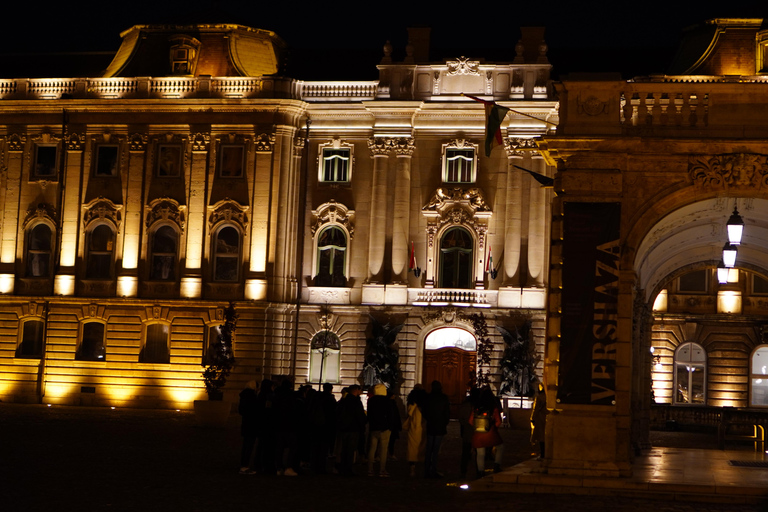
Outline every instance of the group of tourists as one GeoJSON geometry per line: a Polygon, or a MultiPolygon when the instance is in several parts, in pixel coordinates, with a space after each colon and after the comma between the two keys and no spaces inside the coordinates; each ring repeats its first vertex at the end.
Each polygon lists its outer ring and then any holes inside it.
{"type": "MultiPolygon", "coordinates": [[[[440,478],[444,476],[438,471],[440,450],[451,417],[450,402],[439,381],[432,381],[429,392],[418,383],[407,396],[404,422],[394,394],[382,383],[368,389],[367,409],[363,406],[361,386],[353,385],[341,389],[341,398],[336,401],[332,384],[325,383],[321,392],[306,384],[294,392],[292,383],[287,379],[278,385],[267,378],[259,384],[252,380],[241,393],[238,410],[242,418],[241,429],[243,440],[240,464],[240,474],[272,474],[292,476],[308,472],[319,474],[330,472],[352,476],[355,462],[366,463],[368,476],[388,477],[387,462],[395,459],[395,444],[405,430],[407,460],[410,476],[417,476],[417,465],[422,462],[424,478],[440,478]]],[[[498,429],[502,425],[501,403],[489,386],[473,388],[459,408],[462,446],[459,474],[466,479],[472,460],[477,478],[485,475],[486,457],[493,457],[493,471],[500,472],[503,453],[503,441],[498,429]]],[[[543,420],[539,419],[538,429],[534,426],[534,435],[543,430],[543,420]]],[[[546,413],[546,404],[538,409],[546,413]]],[[[540,447],[543,455],[543,434],[540,447]]]]}

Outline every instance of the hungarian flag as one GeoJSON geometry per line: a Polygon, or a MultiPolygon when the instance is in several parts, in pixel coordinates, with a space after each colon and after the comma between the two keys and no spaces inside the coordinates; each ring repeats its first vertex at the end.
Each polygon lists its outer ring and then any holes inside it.
{"type": "Polygon", "coordinates": [[[412,240],[411,246],[409,262],[409,270],[411,271],[415,269],[416,267],[415,255],[414,244],[412,240]]]}
{"type": "Polygon", "coordinates": [[[491,247],[489,246],[488,252],[488,256],[486,262],[485,272],[487,273],[491,270],[493,269],[493,264],[492,260],[491,247]]]}
{"type": "Polygon", "coordinates": [[[501,125],[503,121],[510,109],[501,106],[492,101],[486,101],[474,96],[464,94],[464,96],[484,104],[486,117],[485,142],[485,153],[488,158],[494,146],[503,144],[501,129],[501,125]]]}

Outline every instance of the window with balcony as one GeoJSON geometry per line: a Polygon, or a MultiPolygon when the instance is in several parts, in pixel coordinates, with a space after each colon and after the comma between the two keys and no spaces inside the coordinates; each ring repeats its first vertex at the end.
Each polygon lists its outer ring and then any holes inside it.
{"type": "Polygon", "coordinates": [[[87,322],[82,325],[82,337],[80,345],[76,353],[76,360],[83,361],[102,361],[106,360],[105,335],[106,327],[104,323],[91,321],[87,322]]]}
{"type": "Polygon", "coordinates": [[[26,268],[26,277],[41,278],[48,278],[51,274],[50,268],[52,249],[52,232],[50,227],[45,224],[37,224],[27,233],[26,268]]]}
{"type": "Polygon", "coordinates": [[[452,227],[447,230],[440,239],[439,272],[438,285],[442,288],[473,288],[473,251],[474,245],[472,237],[466,229],[459,227],[452,227]]]}
{"type": "Polygon", "coordinates": [[[113,258],[115,238],[114,233],[111,227],[105,224],[99,224],[90,231],[87,236],[87,257],[86,278],[91,279],[112,279],[113,258]]]}
{"type": "Polygon", "coordinates": [[[151,255],[150,262],[151,266],[150,275],[150,280],[167,281],[174,281],[176,272],[178,240],[178,233],[173,227],[165,225],[156,229],[152,235],[151,244],[151,255]]]}
{"type": "Polygon", "coordinates": [[[675,353],[675,375],[674,380],[676,404],[706,404],[706,353],[703,347],[697,343],[689,342],[681,345],[675,353]]]}
{"type": "Polygon", "coordinates": [[[240,233],[234,226],[224,226],[217,231],[214,238],[213,257],[213,275],[214,281],[225,282],[234,282],[238,281],[239,275],[240,248],[240,233]]]}
{"type": "Polygon", "coordinates": [[[338,287],[346,286],[346,263],[347,239],[346,233],[339,227],[331,226],[322,230],[317,237],[317,271],[314,282],[315,286],[338,287]]]}

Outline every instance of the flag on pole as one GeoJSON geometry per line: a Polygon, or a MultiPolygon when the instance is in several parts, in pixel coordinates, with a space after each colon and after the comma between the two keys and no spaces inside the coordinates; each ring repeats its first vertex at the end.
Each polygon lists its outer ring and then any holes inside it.
{"type": "Polygon", "coordinates": [[[486,101],[474,96],[463,94],[465,96],[473,100],[484,104],[485,108],[486,121],[485,140],[485,155],[489,157],[493,147],[503,144],[501,129],[501,125],[503,121],[510,109],[501,106],[492,101],[486,101]]]}
{"type": "Polygon", "coordinates": [[[411,246],[409,262],[409,270],[413,270],[416,268],[415,255],[414,244],[412,240],[411,246]]]}
{"type": "Polygon", "coordinates": [[[493,269],[493,264],[492,259],[491,248],[489,244],[488,255],[486,262],[485,272],[487,273],[493,269]]]}

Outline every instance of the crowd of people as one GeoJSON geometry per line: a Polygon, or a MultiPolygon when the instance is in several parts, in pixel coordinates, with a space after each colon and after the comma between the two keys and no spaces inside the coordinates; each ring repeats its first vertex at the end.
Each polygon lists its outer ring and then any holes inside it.
{"type": "MultiPolygon", "coordinates": [[[[387,463],[396,459],[395,446],[404,430],[410,476],[417,476],[417,467],[422,462],[424,478],[440,478],[440,448],[450,420],[450,402],[439,381],[432,381],[429,392],[418,383],[407,396],[404,420],[396,396],[382,383],[368,389],[367,411],[361,398],[362,390],[358,384],[342,388],[339,401],[335,397],[332,384],[325,383],[321,392],[306,384],[295,391],[290,380],[278,384],[266,378],[260,384],[252,380],[240,394],[238,411],[242,418],[241,433],[243,438],[240,465],[240,474],[275,474],[283,476],[296,476],[301,473],[323,474],[329,472],[353,476],[355,462],[366,463],[368,476],[388,477],[387,463]]],[[[486,456],[494,457],[493,471],[501,471],[503,441],[498,430],[502,423],[501,402],[486,385],[481,390],[473,388],[459,408],[462,445],[460,468],[461,477],[466,479],[471,464],[477,477],[485,475],[486,456]]],[[[544,421],[539,417],[539,428],[544,421]]]]}

